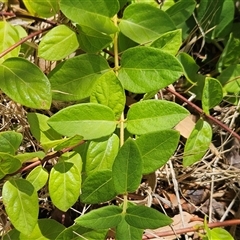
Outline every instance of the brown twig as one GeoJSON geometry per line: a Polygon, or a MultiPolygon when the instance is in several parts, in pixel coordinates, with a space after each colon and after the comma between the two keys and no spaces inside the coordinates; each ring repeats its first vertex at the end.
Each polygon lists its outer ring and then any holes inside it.
{"type": "MultiPolygon", "coordinates": [[[[173,235],[178,234],[184,234],[190,232],[194,232],[205,229],[204,228],[204,225],[203,225],[199,227],[198,226],[197,224],[196,226],[184,228],[176,230],[173,232],[172,230],[159,232],[159,233],[154,232],[154,236],[150,234],[144,234],[142,240],[153,239],[157,237],[155,237],[156,235],[159,237],[164,237],[173,235]]],[[[231,220],[227,220],[222,222],[216,222],[207,224],[209,228],[223,227],[236,225],[240,225],[240,219],[235,219],[231,220]]]]}
{"type": "Polygon", "coordinates": [[[221,122],[217,119],[210,115],[204,113],[202,109],[197,106],[193,103],[189,101],[184,97],[180,94],[172,89],[168,87],[167,90],[168,91],[184,102],[188,104],[188,105],[194,109],[201,115],[213,122],[217,125],[221,127],[223,129],[230,133],[231,135],[235,137],[240,141],[240,135],[239,135],[228,127],[228,126],[221,122]]]}

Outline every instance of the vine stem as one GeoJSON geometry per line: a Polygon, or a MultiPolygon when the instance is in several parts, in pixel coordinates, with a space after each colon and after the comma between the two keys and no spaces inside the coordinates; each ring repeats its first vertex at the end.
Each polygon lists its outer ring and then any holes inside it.
{"type": "Polygon", "coordinates": [[[210,115],[204,113],[202,109],[197,106],[193,103],[189,101],[184,97],[180,94],[172,89],[168,87],[167,86],[167,91],[171,93],[181,100],[186,103],[191,107],[196,110],[199,114],[203,116],[212,122],[219,126],[223,129],[230,133],[231,135],[235,137],[240,141],[240,135],[239,135],[234,131],[228,127],[228,126],[221,122],[217,119],[210,115]]]}
{"type": "Polygon", "coordinates": [[[48,27],[47,27],[43,29],[37,31],[30,34],[26,37],[22,38],[21,40],[14,44],[12,46],[0,53],[0,58],[1,58],[10,52],[14,49],[21,45],[21,44],[34,37],[49,30],[53,28],[55,26],[50,26],[48,27]]]}

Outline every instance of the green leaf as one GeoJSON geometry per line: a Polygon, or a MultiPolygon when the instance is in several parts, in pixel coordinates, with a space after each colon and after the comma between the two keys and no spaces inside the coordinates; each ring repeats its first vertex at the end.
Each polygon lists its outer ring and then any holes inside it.
{"type": "Polygon", "coordinates": [[[122,65],[121,66],[118,77],[122,84],[124,88],[132,92],[139,93],[143,93],[152,91],[160,89],[165,87],[172,83],[182,75],[183,71],[182,67],[176,58],[170,54],[155,48],[147,47],[137,47],[126,50],[123,54],[121,60],[122,65]]]}
{"type": "Polygon", "coordinates": [[[137,4],[132,4],[127,7],[124,11],[123,17],[119,25],[121,32],[129,38],[136,42],[140,44],[145,44],[155,40],[160,37],[160,35],[165,33],[169,31],[175,30],[176,28],[173,22],[169,16],[163,11],[149,4],[145,3],[135,3],[137,4]]]}
{"type": "Polygon", "coordinates": [[[56,221],[52,219],[39,219],[34,229],[31,233],[32,234],[22,234],[21,232],[19,240],[55,240],[59,233],[60,232],[64,230],[65,228],[63,225],[56,221]]]}
{"type": "Polygon", "coordinates": [[[66,140],[62,142],[55,147],[54,150],[57,151],[61,150],[65,148],[72,147],[80,143],[81,142],[82,142],[83,137],[78,135],[76,135],[70,138],[63,138],[66,140]]]}
{"type": "MultiPolygon", "coordinates": [[[[79,167],[79,165],[74,163],[71,159],[71,154],[70,157],[69,161],[63,161],[56,164],[51,170],[49,180],[49,191],[51,199],[55,206],[59,209],[65,212],[66,211],[76,202],[80,194],[81,184],[81,175],[79,167]]],[[[78,162],[81,162],[81,158],[79,154],[77,154],[72,158],[77,158],[78,162]]]]}
{"type": "Polygon", "coordinates": [[[56,240],[63,240],[68,239],[75,240],[79,240],[79,236],[81,236],[84,240],[84,238],[88,240],[105,239],[105,238],[107,234],[108,230],[104,229],[98,229],[94,230],[90,228],[85,228],[81,226],[75,224],[61,232],[55,239],[56,240]]]}
{"type": "Polygon", "coordinates": [[[223,92],[222,87],[219,81],[216,79],[208,77],[206,77],[204,86],[203,90],[202,103],[203,111],[207,114],[209,114],[209,110],[214,107],[222,101],[223,96],[223,92]]]}
{"type": "Polygon", "coordinates": [[[195,8],[196,4],[197,3],[193,0],[181,0],[177,2],[176,3],[166,10],[166,12],[170,17],[176,26],[179,27],[181,26],[181,23],[185,22],[192,14],[195,8]]]}
{"type": "Polygon", "coordinates": [[[222,239],[229,240],[234,240],[234,239],[228,231],[224,229],[220,228],[215,228],[213,229],[209,229],[208,233],[207,231],[207,236],[208,240],[222,239]]]}
{"type": "Polygon", "coordinates": [[[202,120],[203,119],[199,119],[187,140],[184,150],[183,161],[183,166],[188,166],[200,160],[207,150],[208,149],[211,142],[212,136],[212,131],[211,127],[207,122],[202,120]]]}
{"type": "Polygon", "coordinates": [[[231,65],[222,71],[222,72],[218,77],[218,79],[224,87],[224,89],[226,92],[235,93],[239,93],[240,91],[240,65],[234,64],[235,65],[231,65]]]}
{"type": "Polygon", "coordinates": [[[156,48],[157,48],[172,55],[176,55],[179,49],[182,44],[182,30],[180,29],[175,30],[170,32],[168,32],[162,35],[157,39],[149,46],[156,48]]]}
{"type": "Polygon", "coordinates": [[[88,53],[96,53],[105,48],[113,41],[112,37],[101,32],[85,26],[81,26],[77,25],[77,27],[79,34],[77,35],[78,39],[80,45],[82,50],[88,53]]]}
{"type": "Polygon", "coordinates": [[[94,139],[109,135],[115,130],[116,126],[115,117],[113,111],[109,107],[98,104],[92,103],[88,103],[84,104],[79,104],[64,108],[50,118],[48,122],[51,127],[56,131],[63,135],[69,136],[73,136],[77,134],[83,136],[85,140],[94,139]]]}
{"type": "Polygon", "coordinates": [[[114,134],[105,140],[96,141],[92,141],[90,142],[87,150],[86,159],[85,170],[87,175],[90,173],[95,172],[101,170],[107,169],[111,170],[114,160],[117,155],[119,147],[119,139],[117,135],[114,134]]]}
{"type": "Polygon", "coordinates": [[[41,166],[37,166],[29,173],[26,179],[27,180],[33,185],[36,191],[40,190],[46,183],[48,179],[48,172],[41,166]]]}
{"type": "Polygon", "coordinates": [[[70,19],[78,23],[80,26],[84,26],[103,33],[110,34],[114,33],[118,30],[111,19],[119,10],[119,4],[117,0],[112,0],[107,2],[103,1],[98,1],[92,0],[88,0],[73,2],[70,0],[60,0],[60,8],[63,13],[70,19]]]}
{"type": "MultiPolygon", "coordinates": [[[[1,38],[0,47],[0,53],[1,53],[6,50],[14,44],[20,40],[17,30],[10,24],[6,21],[0,21],[0,40],[1,38]]],[[[13,57],[17,57],[19,53],[20,49],[20,46],[18,46],[10,51],[9,53],[4,56],[0,58],[0,64],[6,60],[7,59],[13,57]]]]}
{"type": "Polygon", "coordinates": [[[117,226],[121,221],[122,219],[122,210],[120,207],[111,205],[112,206],[107,206],[99,208],[100,209],[93,210],[86,214],[75,219],[76,224],[87,228],[98,229],[105,229],[117,226]]]}
{"type": "Polygon", "coordinates": [[[238,64],[239,62],[239,54],[238,54],[240,50],[240,40],[239,38],[235,38],[233,34],[231,33],[226,45],[224,48],[220,57],[217,64],[218,70],[220,72],[225,68],[230,66],[234,64],[238,64]]]}
{"type": "Polygon", "coordinates": [[[116,230],[116,239],[126,239],[137,240],[142,239],[143,231],[142,229],[136,228],[128,224],[125,220],[126,219],[122,219],[122,221],[117,225],[116,230]]]}
{"type": "Polygon", "coordinates": [[[176,149],[176,148],[178,144],[180,135],[179,132],[172,130],[164,130],[156,132],[155,132],[142,135],[138,138],[137,137],[136,142],[138,146],[142,156],[143,164],[143,168],[142,172],[143,174],[147,174],[155,171],[166,163],[170,158],[176,149]]]}
{"type": "Polygon", "coordinates": [[[105,105],[111,108],[115,114],[117,120],[118,119],[119,119],[124,109],[125,105],[125,93],[123,88],[120,82],[113,71],[110,71],[103,75],[98,79],[93,87],[92,92],[90,96],[90,101],[93,102],[105,105]]]}
{"type": "Polygon", "coordinates": [[[128,139],[123,145],[120,149],[117,156],[116,156],[112,169],[113,173],[113,180],[115,188],[118,194],[125,194],[128,192],[134,192],[138,187],[141,181],[142,175],[142,160],[140,152],[137,145],[134,140],[130,139],[128,139]]]}
{"type": "Polygon", "coordinates": [[[39,208],[38,203],[38,198],[37,193],[31,183],[24,179],[12,179],[4,183],[2,192],[3,202],[5,206],[6,211],[14,227],[19,231],[24,234],[29,235],[34,229],[37,223],[38,213],[39,208]]]}
{"type": "Polygon", "coordinates": [[[23,2],[29,12],[33,15],[37,15],[39,16],[48,18],[57,14],[59,10],[59,7],[58,0],[44,0],[46,1],[38,0],[31,1],[27,0],[23,0],[23,2]]]}
{"type": "Polygon", "coordinates": [[[3,236],[3,240],[15,240],[13,239],[19,240],[20,238],[20,232],[15,229],[13,229],[9,231],[3,236]]]}
{"type": "Polygon", "coordinates": [[[6,153],[1,153],[0,151],[0,179],[1,179],[8,174],[10,174],[16,172],[21,166],[21,162],[16,158],[6,153]]]}
{"type": "Polygon", "coordinates": [[[162,100],[145,100],[147,101],[142,101],[131,105],[127,115],[127,129],[130,133],[140,135],[152,132],[163,130],[174,127],[175,125],[189,115],[189,112],[184,108],[173,102],[162,100]]]}
{"type": "Polygon", "coordinates": [[[49,109],[51,104],[51,93],[50,82],[41,70],[37,66],[30,62],[22,58],[10,58],[0,65],[0,87],[4,93],[6,93],[10,98],[19,103],[28,107],[40,109],[49,109]]]}
{"type": "Polygon", "coordinates": [[[61,135],[59,134],[51,128],[49,126],[47,123],[47,122],[49,118],[45,115],[37,113],[28,113],[27,116],[28,122],[30,125],[30,130],[32,134],[37,141],[41,143],[47,142],[61,138],[61,135]]]}
{"type": "Polygon", "coordinates": [[[172,223],[172,219],[167,216],[154,209],[144,206],[131,206],[127,208],[125,219],[128,224],[136,228],[145,229],[154,229],[168,225],[172,223]]]}
{"type": "Polygon", "coordinates": [[[51,61],[55,61],[60,60],[68,56],[76,50],[79,46],[78,40],[75,32],[65,25],[60,25],[50,30],[43,38],[39,45],[38,52],[38,56],[47,60],[51,61]]]}
{"type": "Polygon", "coordinates": [[[21,163],[23,163],[29,160],[31,160],[35,158],[42,159],[45,157],[45,153],[41,151],[36,151],[38,152],[29,152],[28,154],[28,152],[21,154],[16,155],[15,158],[19,159],[21,163]]]}
{"type": "Polygon", "coordinates": [[[71,101],[80,100],[89,97],[91,93],[93,86],[97,79],[110,70],[108,63],[105,58],[101,56],[90,54],[82,54],[82,55],[69,59],[63,62],[56,67],[49,75],[49,79],[51,83],[53,94],[53,99],[57,100],[66,101],[71,101]],[[78,67],[81,66],[81,68],[78,67]]]}
{"type": "Polygon", "coordinates": [[[0,135],[0,140],[1,152],[8,153],[12,155],[16,155],[15,154],[21,143],[23,138],[22,135],[22,134],[15,132],[11,131],[7,131],[5,132],[1,132],[0,135]]]}
{"type": "Polygon", "coordinates": [[[80,198],[82,203],[94,204],[104,202],[106,202],[113,199],[116,195],[113,182],[112,175],[112,171],[110,170],[99,170],[88,175],[86,179],[84,180],[81,191],[82,191],[80,198]]]}

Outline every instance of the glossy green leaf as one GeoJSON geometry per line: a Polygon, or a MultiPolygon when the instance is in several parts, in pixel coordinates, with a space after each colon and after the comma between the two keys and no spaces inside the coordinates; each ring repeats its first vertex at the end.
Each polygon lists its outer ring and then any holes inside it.
{"type": "Polygon", "coordinates": [[[155,132],[147,134],[141,135],[138,139],[137,137],[136,142],[138,146],[142,156],[143,164],[143,168],[142,172],[143,174],[147,174],[155,171],[166,163],[170,158],[176,149],[176,148],[178,144],[180,135],[179,132],[172,130],[163,130],[161,131],[155,132]]]}
{"type": "Polygon", "coordinates": [[[178,55],[178,59],[182,65],[184,70],[184,74],[188,81],[190,81],[192,83],[196,82],[196,76],[199,69],[199,67],[196,63],[194,59],[189,55],[186,53],[182,52],[178,55]]]}
{"type": "Polygon", "coordinates": [[[209,110],[214,107],[221,102],[223,97],[223,93],[222,86],[218,80],[213,78],[207,77],[206,77],[204,86],[203,90],[202,103],[203,111],[207,114],[209,114],[209,110]]]}
{"type": "Polygon", "coordinates": [[[10,98],[19,103],[28,107],[40,109],[49,109],[51,104],[51,92],[50,83],[48,79],[44,74],[37,66],[30,62],[22,58],[8,58],[0,67],[0,87],[4,93],[6,93],[10,98]]]}
{"type": "Polygon", "coordinates": [[[70,0],[60,0],[60,8],[63,13],[70,19],[76,22],[81,26],[84,26],[92,29],[96,31],[102,32],[108,34],[112,34],[118,30],[111,19],[119,10],[119,4],[117,0],[113,0],[105,2],[106,1],[99,1],[89,0],[80,1],[74,2],[70,0]]]}
{"type": "Polygon", "coordinates": [[[38,198],[37,193],[31,183],[24,179],[11,179],[4,183],[2,192],[3,202],[7,213],[14,227],[22,233],[28,235],[33,231],[37,223],[38,213],[39,208],[38,203],[38,198]]]}
{"type": "Polygon", "coordinates": [[[111,170],[114,160],[117,155],[119,147],[119,139],[117,135],[114,134],[105,140],[96,141],[92,141],[90,142],[87,150],[85,168],[86,174],[87,174],[101,170],[107,169],[111,170]]]}
{"type": "Polygon", "coordinates": [[[43,38],[39,45],[38,52],[38,56],[47,60],[51,61],[55,61],[60,60],[68,56],[76,50],[79,46],[78,40],[75,32],[65,25],[60,25],[50,30],[43,38]]]}
{"type": "Polygon", "coordinates": [[[138,187],[140,183],[142,176],[142,158],[139,150],[137,145],[134,140],[130,139],[128,139],[123,145],[120,149],[117,156],[116,156],[112,169],[113,173],[113,180],[115,188],[118,194],[125,194],[128,192],[134,192],[138,187]]]}
{"type": "Polygon", "coordinates": [[[203,119],[199,119],[187,140],[184,150],[183,160],[183,164],[185,167],[190,165],[193,164],[201,159],[209,147],[210,144],[212,139],[212,131],[211,127],[207,122],[202,120],[203,119]]]}
{"type": "Polygon", "coordinates": [[[222,239],[229,240],[234,240],[234,239],[228,231],[224,229],[220,228],[216,228],[212,229],[209,229],[207,232],[207,236],[208,240],[222,239]]]}
{"type": "Polygon", "coordinates": [[[172,223],[172,219],[156,210],[145,206],[139,206],[131,206],[127,208],[125,219],[128,224],[136,228],[145,229],[154,229],[168,225],[172,223]]]}
{"type": "Polygon", "coordinates": [[[90,101],[93,102],[105,105],[111,108],[115,114],[117,120],[118,119],[119,119],[124,109],[125,105],[125,93],[120,81],[118,79],[113,71],[110,71],[103,75],[98,79],[93,87],[92,92],[90,96],[90,101]]]}
{"type": "Polygon", "coordinates": [[[220,57],[217,64],[218,70],[220,73],[224,68],[229,67],[234,64],[238,64],[239,62],[240,41],[240,39],[239,38],[235,38],[233,34],[231,33],[226,45],[224,48],[220,57]]]}
{"type": "Polygon", "coordinates": [[[41,143],[48,142],[54,140],[60,139],[61,137],[61,135],[59,134],[51,128],[49,126],[47,123],[48,119],[50,118],[46,116],[47,115],[36,113],[28,113],[27,116],[28,123],[30,124],[30,130],[32,134],[37,141],[41,143]]]}
{"type": "MultiPolygon", "coordinates": [[[[55,206],[59,209],[65,212],[66,211],[76,202],[80,194],[81,184],[81,174],[79,170],[79,166],[71,161],[62,161],[58,163],[51,169],[49,180],[49,191],[51,199],[55,206]]],[[[79,154],[74,157],[77,157],[79,162],[81,162],[81,158],[79,154]]]]}
{"type": "Polygon", "coordinates": [[[55,240],[59,233],[60,232],[64,230],[65,228],[62,224],[52,219],[39,219],[34,229],[31,233],[32,234],[26,234],[26,235],[21,233],[19,237],[19,240],[55,240]]]}
{"type": "Polygon", "coordinates": [[[22,135],[22,134],[16,132],[10,131],[0,132],[0,140],[1,152],[8,153],[12,155],[16,155],[15,154],[21,143],[23,138],[22,135]]]}
{"type": "Polygon", "coordinates": [[[44,0],[46,1],[38,0],[31,1],[27,0],[23,0],[24,5],[25,5],[29,12],[33,15],[37,15],[39,16],[48,18],[57,14],[59,10],[59,5],[58,0],[44,0]]]}
{"type": "Polygon", "coordinates": [[[20,160],[19,160],[11,155],[10,155],[6,153],[1,153],[0,151],[0,179],[2,179],[5,175],[10,174],[16,172],[19,168],[20,170],[21,164],[20,160]]]}
{"type": "Polygon", "coordinates": [[[240,64],[233,64],[235,65],[231,65],[222,71],[222,72],[218,77],[218,79],[224,87],[224,89],[226,92],[235,93],[239,93],[240,91],[240,64]]]}
{"type": "Polygon", "coordinates": [[[79,240],[79,236],[80,236],[88,240],[105,239],[106,235],[107,235],[108,229],[98,229],[94,230],[90,228],[85,228],[76,224],[74,225],[73,225],[61,232],[55,239],[56,240],[63,240],[68,239],[75,240],[79,240]]]}
{"type": "Polygon", "coordinates": [[[113,111],[109,107],[98,104],[92,103],[88,103],[84,104],[79,104],[64,108],[50,118],[48,122],[51,127],[58,132],[63,135],[69,136],[73,136],[77,134],[83,136],[85,140],[94,139],[109,135],[115,130],[116,126],[115,117],[113,111]]]}
{"type": "MultiPolygon", "coordinates": [[[[18,32],[13,26],[6,21],[0,21],[0,40],[1,38],[0,45],[0,53],[1,53],[6,50],[14,44],[20,40],[18,32]]],[[[0,58],[0,64],[5,60],[12,57],[17,57],[19,53],[20,49],[20,46],[19,46],[10,51],[9,53],[4,56],[0,58]]]]}
{"type": "Polygon", "coordinates": [[[173,22],[169,16],[163,11],[149,4],[145,3],[135,3],[137,4],[132,4],[127,7],[124,11],[123,17],[119,25],[119,27],[122,33],[134,41],[140,44],[145,44],[157,39],[160,35],[165,33],[169,31],[175,30],[176,28],[173,22]]]}
{"type": "Polygon", "coordinates": [[[26,180],[28,180],[34,187],[36,191],[40,190],[46,183],[48,179],[48,172],[41,166],[37,166],[28,174],[26,180]]]}
{"type": "Polygon", "coordinates": [[[168,32],[162,35],[157,39],[149,46],[156,48],[173,55],[176,55],[179,49],[182,44],[182,30],[180,29],[175,30],[170,32],[168,32]]]}
{"type": "Polygon", "coordinates": [[[15,158],[19,159],[21,163],[28,162],[26,161],[31,160],[32,162],[32,160],[37,158],[39,159],[43,159],[45,157],[45,153],[41,151],[36,151],[38,152],[24,152],[26,153],[16,155],[15,158]]]}
{"type": "Polygon", "coordinates": [[[177,27],[180,27],[180,24],[186,21],[192,14],[194,10],[196,5],[196,1],[192,0],[181,0],[177,2],[176,3],[166,10],[166,12],[170,17],[174,23],[177,27]]]}
{"type": "Polygon", "coordinates": [[[112,171],[110,170],[99,170],[88,175],[86,179],[84,180],[81,191],[82,191],[80,198],[82,203],[94,204],[104,202],[106,202],[113,199],[116,195],[113,182],[112,175],[112,171]]]}
{"type": "Polygon", "coordinates": [[[152,132],[163,130],[174,127],[175,125],[189,115],[189,112],[184,108],[176,103],[163,100],[145,100],[147,101],[142,101],[131,105],[127,115],[127,130],[131,133],[140,135],[152,132]]]}
{"type": "Polygon", "coordinates": [[[93,210],[86,214],[75,219],[76,224],[87,228],[98,229],[105,229],[117,226],[121,221],[122,219],[122,210],[120,207],[111,205],[112,206],[107,206],[99,208],[100,209],[93,210]]]}
{"type": "Polygon", "coordinates": [[[105,48],[113,41],[113,38],[112,37],[101,32],[93,29],[91,27],[81,26],[77,25],[77,27],[79,34],[77,35],[80,46],[82,50],[88,53],[96,53],[105,48]]]}
{"type": "Polygon", "coordinates": [[[58,65],[49,75],[49,79],[51,83],[53,94],[53,99],[57,100],[66,101],[71,101],[80,100],[89,97],[93,86],[97,79],[110,70],[109,66],[105,58],[97,55],[89,54],[82,54],[82,55],[69,59],[58,65]]]}
{"type": "Polygon", "coordinates": [[[175,57],[170,54],[155,48],[147,47],[136,47],[126,50],[123,54],[121,60],[122,65],[121,66],[118,77],[122,84],[124,88],[132,92],[139,93],[144,93],[163,88],[167,86],[177,80],[182,74],[183,70],[181,65],[175,57]]]}
{"type": "Polygon", "coordinates": [[[143,231],[142,229],[136,228],[128,224],[125,220],[126,219],[122,219],[122,221],[117,225],[116,230],[116,239],[125,239],[138,240],[142,239],[143,231]]]}

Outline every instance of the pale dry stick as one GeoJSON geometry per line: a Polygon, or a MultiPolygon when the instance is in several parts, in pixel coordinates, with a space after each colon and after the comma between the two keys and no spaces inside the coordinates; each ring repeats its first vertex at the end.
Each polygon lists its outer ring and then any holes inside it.
{"type": "Polygon", "coordinates": [[[232,128],[234,123],[235,123],[236,118],[239,116],[239,112],[238,111],[240,108],[240,100],[239,100],[237,105],[236,108],[236,109],[232,117],[229,127],[232,128]]]}
{"type": "MultiPolygon", "coordinates": [[[[185,227],[184,219],[183,215],[183,211],[180,200],[179,190],[178,183],[176,179],[175,173],[173,167],[173,165],[171,159],[168,161],[168,165],[169,164],[172,177],[172,181],[174,186],[174,190],[177,198],[179,211],[181,218],[183,228],[184,227],[185,227]]],[[[185,234],[185,239],[187,240],[188,238],[187,234],[186,236],[185,234]]]]}
{"type": "Polygon", "coordinates": [[[240,190],[238,190],[237,193],[229,205],[225,212],[223,216],[221,217],[220,222],[223,222],[227,216],[229,212],[232,208],[236,200],[239,196],[240,192],[240,190]]]}

